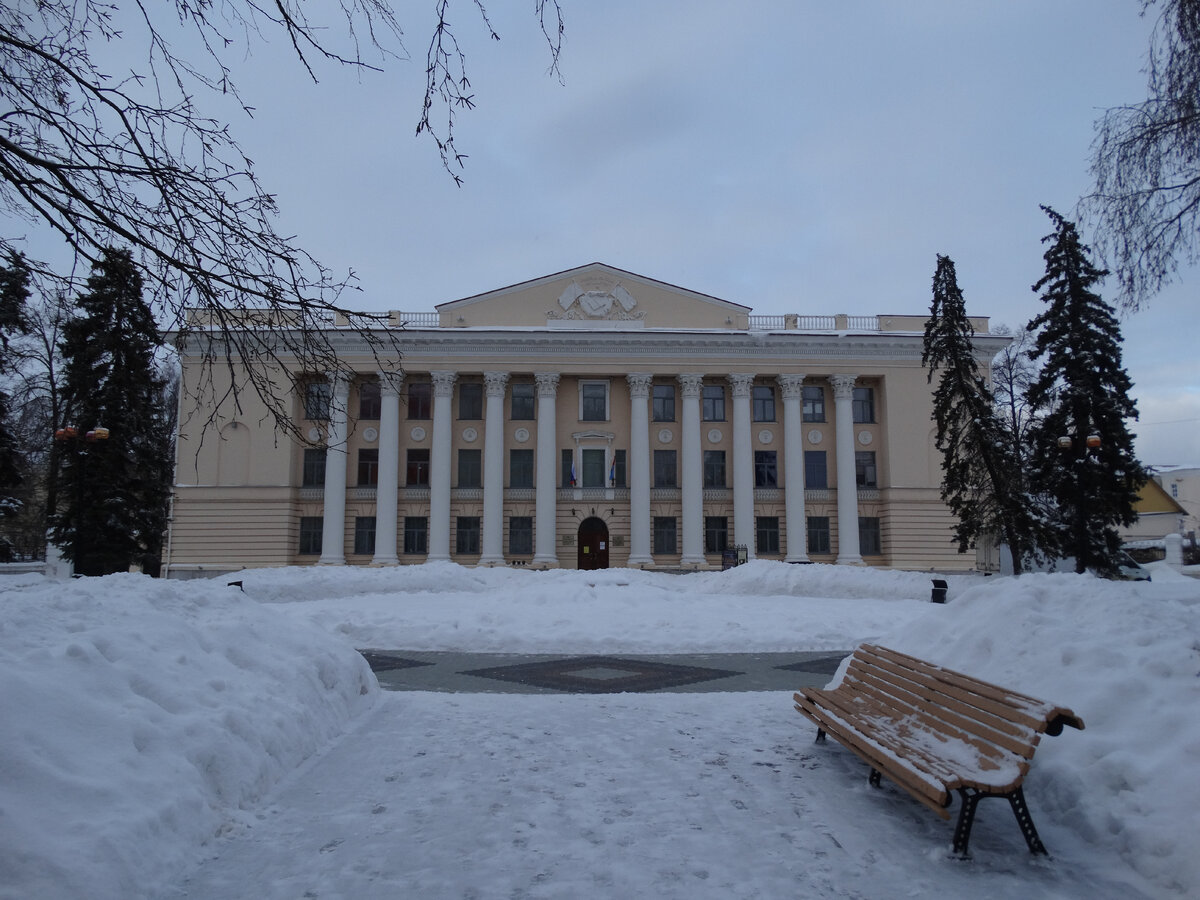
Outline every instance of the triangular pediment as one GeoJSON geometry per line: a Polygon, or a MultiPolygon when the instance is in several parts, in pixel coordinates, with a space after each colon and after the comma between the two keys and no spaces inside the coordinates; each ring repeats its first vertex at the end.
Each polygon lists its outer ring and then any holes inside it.
{"type": "Polygon", "coordinates": [[[623,330],[651,328],[745,330],[751,308],[599,263],[591,264],[436,306],[441,327],[540,327],[577,330],[623,330]]]}

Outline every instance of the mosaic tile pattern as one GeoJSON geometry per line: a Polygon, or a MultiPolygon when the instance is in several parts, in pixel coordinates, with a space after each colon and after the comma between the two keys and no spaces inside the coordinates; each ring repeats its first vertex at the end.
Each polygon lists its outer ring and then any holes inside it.
{"type": "Polygon", "coordinates": [[[662,663],[606,656],[589,656],[494,667],[465,671],[461,674],[527,685],[570,693],[610,693],[654,691],[739,675],[737,671],[662,663]]]}
{"type": "Polygon", "coordinates": [[[774,667],[780,670],[817,673],[831,676],[835,674],[844,657],[840,655],[810,659],[795,663],[774,667]]]}
{"type": "Polygon", "coordinates": [[[432,665],[432,663],[368,650],[359,650],[360,654],[365,658],[373,672],[383,672],[416,667],[432,665]]]}

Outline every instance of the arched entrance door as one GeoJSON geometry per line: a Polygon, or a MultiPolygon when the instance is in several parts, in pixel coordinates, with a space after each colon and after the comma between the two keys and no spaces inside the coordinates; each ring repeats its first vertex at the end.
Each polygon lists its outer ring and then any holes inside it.
{"type": "Polygon", "coordinates": [[[601,518],[591,517],[584,520],[580,525],[577,537],[577,568],[583,570],[604,569],[609,567],[609,537],[607,525],[601,518]]]}

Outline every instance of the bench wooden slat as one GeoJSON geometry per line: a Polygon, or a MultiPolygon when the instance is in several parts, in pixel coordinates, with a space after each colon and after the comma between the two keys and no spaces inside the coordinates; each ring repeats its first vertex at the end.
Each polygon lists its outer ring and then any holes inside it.
{"type": "MultiPolygon", "coordinates": [[[[805,708],[807,699],[796,693],[797,710],[807,715],[815,721],[819,728],[836,737],[840,743],[873,768],[882,770],[880,761],[887,757],[865,737],[814,707],[805,708]]],[[[900,766],[889,766],[886,770],[890,778],[916,799],[945,819],[950,817],[946,808],[950,805],[951,795],[945,788],[920,774],[900,766]]]]}
{"type": "Polygon", "coordinates": [[[923,696],[908,691],[905,687],[882,681],[865,672],[859,675],[860,689],[866,694],[878,697],[881,702],[890,702],[927,722],[931,727],[953,729],[962,739],[972,741],[985,755],[998,755],[1003,751],[1031,757],[1039,735],[1029,729],[1021,729],[1022,733],[1003,732],[991,722],[982,722],[970,715],[970,710],[952,699],[947,700],[944,707],[923,696]]]}
{"type": "Polygon", "coordinates": [[[1082,720],[1070,710],[1016,691],[1009,690],[954,670],[937,666],[911,656],[876,645],[861,645],[870,651],[898,665],[906,665],[935,679],[997,702],[998,706],[990,706],[989,710],[1003,718],[1010,718],[1010,710],[1020,710],[1020,720],[1028,723],[1039,731],[1057,735],[1065,725],[1081,730],[1085,729],[1082,720]]]}
{"type": "Polygon", "coordinates": [[[886,656],[871,659],[872,668],[882,677],[885,672],[916,688],[932,691],[941,698],[953,698],[964,704],[963,710],[999,730],[1005,730],[1007,725],[1014,725],[1021,731],[1013,731],[1014,735],[1044,730],[1046,719],[1043,711],[1048,706],[1037,701],[1032,706],[1027,697],[1012,695],[1013,703],[1008,703],[1004,694],[982,689],[987,684],[973,679],[961,680],[967,676],[940,677],[936,671],[929,671],[927,667],[917,668],[909,667],[886,656]]]}

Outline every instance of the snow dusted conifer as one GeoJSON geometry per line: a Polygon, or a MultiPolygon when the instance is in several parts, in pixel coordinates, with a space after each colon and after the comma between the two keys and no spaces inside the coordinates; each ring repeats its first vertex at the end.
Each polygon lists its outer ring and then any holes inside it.
{"type": "Polygon", "coordinates": [[[942,497],[957,518],[953,534],[961,552],[973,548],[980,537],[997,536],[1011,549],[1015,571],[1021,572],[1034,547],[1034,522],[1012,445],[995,410],[992,393],[980,370],[972,340],[973,329],[966,315],[964,296],[958,285],[954,261],[939,254],[933,282],[933,298],[925,332],[922,364],[929,368],[928,381],[938,376],[933,416],[937,426],[936,445],[943,458],[942,497]]]}
{"type": "Polygon", "coordinates": [[[79,316],[66,324],[61,347],[65,365],[65,393],[76,420],[61,425],[77,427],[78,435],[67,442],[53,531],[54,539],[79,574],[94,575],[127,570],[131,564],[156,565],[166,521],[171,463],[164,416],[160,406],[164,387],[155,365],[155,352],[160,340],[153,316],[142,295],[142,278],[128,250],[107,249],[87,282],[87,291],[77,299],[79,316]],[[87,431],[107,427],[109,438],[86,441],[87,431]]]}
{"type": "Polygon", "coordinates": [[[1039,330],[1031,357],[1044,360],[1041,374],[1028,388],[1027,399],[1032,406],[1046,410],[1032,430],[1031,476],[1037,488],[1056,503],[1058,519],[1054,524],[1060,554],[1075,559],[1077,573],[1092,569],[1104,573],[1114,571],[1121,542],[1116,526],[1128,526],[1138,518],[1133,506],[1147,475],[1134,454],[1132,436],[1125,423],[1137,417],[1137,406],[1129,394],[1132,384],[1122,365],[1120,329],[1112,307],[1093,289],[1108,274],[1091,263],[1089,248],[1082,244],[1075,225],[1047,206],[1042,208],[1054,223],[1054,231],[1042,240],[1050,245],[1045,253],[1046,273],[1034,286],[1048,307],[1027,326],[1030,331],[1039,330]],[[1088,447],[1089,437],[1098,438],[1098,446],[1088,447]]]}
{"type": "MultiPolygon", "coordinates": [[[[9,348],[10,340],[14,337],[26,333],[28,329],[26,306],[30,293],[31,270],[23,255],[10,251],[7,266],[0,267],[0,376],[9,376],[13,369],[9,348]]],[[[0,389],[0,517],[10,516],[20,510],[23,502],[14,494],[24,480],[22,473],[23,462],[10,422],[10,395],[5,391],[0,389]]],[[[0,537],[0,561],[10,560],[13,555],[12,542],[6,537],[0,537]]]]}

